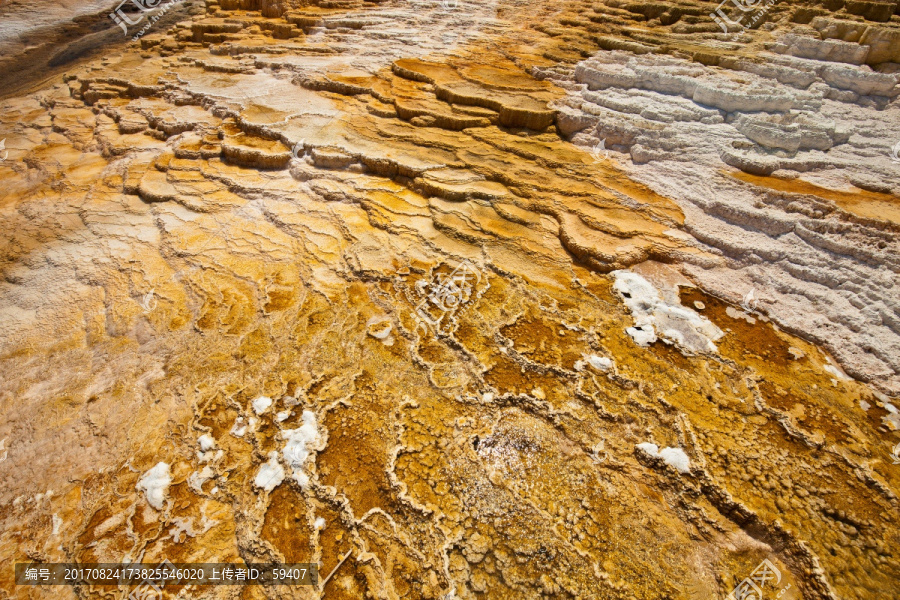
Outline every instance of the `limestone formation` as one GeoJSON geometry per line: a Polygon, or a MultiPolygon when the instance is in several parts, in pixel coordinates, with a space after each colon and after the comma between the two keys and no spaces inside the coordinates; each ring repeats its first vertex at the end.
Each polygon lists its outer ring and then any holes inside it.
{"type": "Polygon", "coordinates": [[[118,6],[92,1],[36,2],[0,5],[0,224],[0,598],[128,598],[132,587],[15,585],[15,562],[316,563],[316,587],[166,586],[162,598],[481,599],[485,598],[726,599],[762,563],[778,569],[762,596],[791,600],[869,600],[898,594],[900,458],[900,13],[897,2],[534,0],[200,0],[127,7],[127,36],[109,13],[118,6]]]}

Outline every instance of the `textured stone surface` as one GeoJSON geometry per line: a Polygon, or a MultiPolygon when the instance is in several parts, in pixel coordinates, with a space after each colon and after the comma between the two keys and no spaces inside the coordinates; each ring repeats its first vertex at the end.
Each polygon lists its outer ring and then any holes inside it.
{"type": "MultiPolygon", "coordinates": [[[[224,0],[183,7],[177,24],[157,23],[140,40],[66,62],[66,75],[23,81],[0,102],[0,224],[0,519],[0,560],[19,561],[319,562],[322,589],[168,589],[165,597],[722,599],[766,557],[781,571],[782,599],[868,599],[892,593],[900,572],[897,519],[900,472],[889,454],[900,438],[896,396],[900,389],[897,239],[900,168],[889,152],[900,139],[894,38],[899,24],[881,3],[775,3],[750,31],[724,33],[709,16],[718,4],[698,2],[397,2],[224,0]],[[438,306],[425,296],[461,272],[467,276],[464,292],[438,306]]],[[[7,568],[0,570],[0,598],[127,597],[128,590],[16,587],[7,568]]],[[[47,51],[9,59],[18,70],[47,51]]]]}

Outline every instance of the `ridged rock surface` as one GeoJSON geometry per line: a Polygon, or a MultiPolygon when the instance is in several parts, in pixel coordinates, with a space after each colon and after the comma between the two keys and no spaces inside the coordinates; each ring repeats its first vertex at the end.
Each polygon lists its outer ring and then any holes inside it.
{"type": "Polygon", "coordinates": [[[128,589],[15,586],[14,562],[318,562],[321,585],[315,588],[166,588],[165,598],[579,598],[704,600],[725,597],[766,558],[782,575],[764,597],[861,600],[896,595],[900,570],[898,512],[900,419],[900,156],[900,29],[897,2],[779,2],[766,7],[750,29],[718,26],[710,2],[540,1],[225,0],[179,5],[131,42],[95,2],[73,3],[77,26],[50,10],[38,19],[19,4],[0,6],[5,95],[0,102],[0,271],[0,561],[0,598],[126,598],[128,589]],[[434,301],[449,280],[461,288],[434,301]]]}

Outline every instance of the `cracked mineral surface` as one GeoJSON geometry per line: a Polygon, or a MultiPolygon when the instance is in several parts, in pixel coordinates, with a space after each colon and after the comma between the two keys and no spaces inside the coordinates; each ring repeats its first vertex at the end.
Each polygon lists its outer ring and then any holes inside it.
{"type": "Polygon", "coordinates": [[[862,600],[900,597],[900,5],[897,0],[658,1],[584,0],[132,0],[8,1],[0,8],[0,599],[134,598],[136,587],[16,585],[13,563],[315,563],[316,586],[164,586],[158,598],[759,600],[862,600]]]}

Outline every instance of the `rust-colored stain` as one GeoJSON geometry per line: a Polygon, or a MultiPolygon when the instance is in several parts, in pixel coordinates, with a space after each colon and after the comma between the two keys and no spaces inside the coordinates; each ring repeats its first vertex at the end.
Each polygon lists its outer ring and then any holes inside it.
{"type": "Polygon", "coordinates": [[[852,214],[863,218],[889,222],[895,225],[900,225],[900,197],[889,194],[858,189],[847,191],[826,188],[798,179],[785,179],[776,177],[755,175],[743,172],[731,172],[727,173],[732,177],[760,187],[786,193],[812,195],[835,203],[839,208],[852,214]]]}

